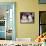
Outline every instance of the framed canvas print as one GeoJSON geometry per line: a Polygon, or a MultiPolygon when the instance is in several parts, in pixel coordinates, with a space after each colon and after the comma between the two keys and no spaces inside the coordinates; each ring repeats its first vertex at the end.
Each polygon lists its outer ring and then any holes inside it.
{"type": "Polygon", "coordinates": [[[46,0],[39,0],[39,3],[42,4],[46,4],[46,0]]]}
{"type": "Polygon", "coordinates": [[[34,23],[34,12],[20,12],[20,23],[26,24],[29,23],[27,24],[31,23],[34,23]]]}
{"type": "Polygon", "coordinates": [[[0,2],[0,40],[15,40],[15,5],[16,7],[15,3],[16,2],[0,2]]]}

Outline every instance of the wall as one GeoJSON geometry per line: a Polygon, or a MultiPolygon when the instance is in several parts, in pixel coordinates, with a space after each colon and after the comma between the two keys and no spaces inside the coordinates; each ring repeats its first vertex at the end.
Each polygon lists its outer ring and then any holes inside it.
{"type": "Polygon", "coordinates": [[[40,4],[38,4],[38,0],[2,0],[4,1],[0,1],[1,2],[16,2],[16,37],[19,38],[26,38],[24,37],[29,38],[36,38],[38,36],[39,32],[39,10],[46,10],[46,5],[42,4],[44,5],[40,4]],[[20,24],[20,12],[34,12],[35,14],[35,20],[34,24],[20,24]]]}
{"type": "Polygon", "coordinates": [[[39,31],[38,27],[39,28],[38,22],[39,24],[38,19],[39,21],[38,15],[39,7],[38,9],[38,4],[37,0],[36,1],[34,0],[20,0],[16,2],[17,13],[18,11],[16,18],[18,21],[16,21],[17,23],[17,37],[22,38],[26,38],[24,37],[29,38],[35,38],[37,35],[38,30],[39,31]],[[23,11],[27,12],[25,11],[30,12],[34,12],[35,14],[35,20],[34,24],[20,24],[20,12],[21,12],[23,11]],[[19,3],[19,1],[20,1],[20,2],[19,3]]]}

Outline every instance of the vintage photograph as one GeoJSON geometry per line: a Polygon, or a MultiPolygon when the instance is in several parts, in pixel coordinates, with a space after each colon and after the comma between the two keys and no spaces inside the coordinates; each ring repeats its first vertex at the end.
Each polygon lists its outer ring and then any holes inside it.
{"type": "Polygon", "coordinates": [[[35,17],[34,13],[35,12],[20,12],[20,23],[34,23],[34,15],[35,17]]]}

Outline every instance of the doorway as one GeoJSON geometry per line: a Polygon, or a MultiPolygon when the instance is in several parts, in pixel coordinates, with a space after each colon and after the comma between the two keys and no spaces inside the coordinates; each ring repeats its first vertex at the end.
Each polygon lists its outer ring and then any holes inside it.
{"type": "Polygon", "coordinates": [[[15,3],[13,2],[2,2],[4,3],[0,3],[0,40],[15,40],[15,36],[16,38],[15,33],[15,27],[16,29],[15,24],[15,3]]]}
{"type": "Polygon", "coordinates": [[[45,33],[46,33],[46,11],[39,11],[39,35],[45,33]]]}

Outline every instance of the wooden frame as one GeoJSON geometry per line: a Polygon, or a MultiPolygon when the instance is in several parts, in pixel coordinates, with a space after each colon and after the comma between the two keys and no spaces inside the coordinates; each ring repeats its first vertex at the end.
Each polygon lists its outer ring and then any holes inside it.
{"type": "Polygon", "coordinates": [[[34,23],[34,16],[35,16],[34,12],[20,12],[20,23],[23,24],[29,24],[34,23]]]}

